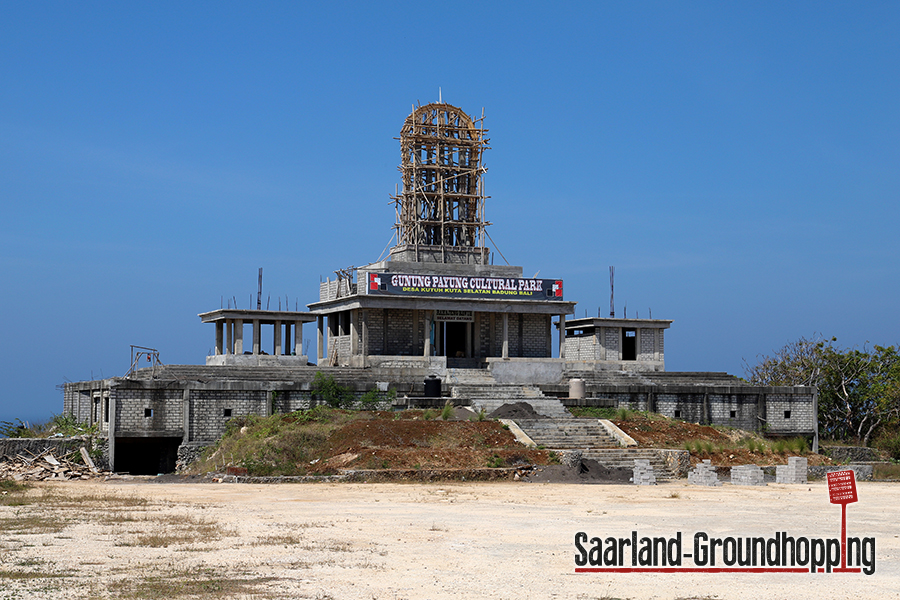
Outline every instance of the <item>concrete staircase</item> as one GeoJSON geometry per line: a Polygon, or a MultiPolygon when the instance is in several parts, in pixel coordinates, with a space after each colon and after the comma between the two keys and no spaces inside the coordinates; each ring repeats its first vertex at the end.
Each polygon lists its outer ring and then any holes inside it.
{"type": "Polygon", "coordinates": [[[633,468],[635,459],[648,459],[658,481],[666,481],[674,478],[664,460],[654,448],[623,448],[618,445],[614,437],[594,419],[572,419],[517,419],[516,423],[535,443],[549,449],[560,450],[578,449],[582,451],[583,458],[595,460],[607,468],[633,468]]]}
{"type": "Polygon", "coordinates": [[[489,413],[503,405],[519,402],[527,402],[539,414],[556,419],[572,419],[573,417],[557,398],[544,396],[540,389],[535,386],[527,385],[487,383],[489,384],[467,383],[463,384],[451,385],[451,400],[456,398],[470,400],[473,408],[477,411],[482,409],[489,413]]]}

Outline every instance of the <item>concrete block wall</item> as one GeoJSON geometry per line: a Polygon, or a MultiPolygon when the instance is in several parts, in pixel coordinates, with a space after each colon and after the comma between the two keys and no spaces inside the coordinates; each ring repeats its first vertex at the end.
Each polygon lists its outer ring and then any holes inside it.
{"type": "MultiPolygon", "coordinates": [[[[411,355],[416,353],[413,343],[413,311],[405,309],[392,309],[386,311],[387,317],[387,346],[385,354],[392,355],[411,355]]],[[[420,348],[419,353],[424,352],[424,348],[420,348]]]]}
{"type": "MultiPolygon", "coordinates": [[[[319,296],[319,301],[332,300],[338,297],[339,285],[338,280],[329,280],[320,283],[319,296]]],[[[348,280],[340,280],[340,297],[351,295],[356,293],[357,288],[357,284],[350,284],[348,280]]]]}
{"type": "Polygon", "coordinates": [[[604,327],[603,330],[603,345],[605,349],[605,360],[612,361],[617,361],[620,359],[619,344],[619,335],[620,333],[618,328],[604,327]]]}
{"type": "MultiPolygon", "coordinates": [[[[766,395],[766,414],[767,432],[776,434],[781,433],[790,433],[804,427],[811,427],[814,423],[814,416],[812,403],[797,395],[782,393],[775,393],[766,395]]],[[[813,391],[809,391],[810,397],[813,391]]]]}
{"type": "Polygon", "coordinates": [[[117,435],[128,433],[175,432],[183,431],[183,393],[181,389],[154,389],[113,387],[110,392],[110,400],[115,402],[117,435]],[[148,408],[151,416],[146,416],[148,408]]]}
{"type": "Polygon", "coordinates": [[[384,347],[385,317],[385,311],[382,309],[366,309],[366,319],[368,335],[367,343],[368,345],[367,351],[369,355],[382,355],[386,354],[384,347]]]}
{"type": "Polygon", "coordinates": [[[547,357],[548,342],[547,344],[548,322],[549,316],[537,314],[522,314],[522,353],[524,357],[531,358],[547,357]]]}
{"type": "Polygon", "coordinates": [[[655,356],[656,329],[640,329],[638,332],[640,345],[637,358],[640,361],[653,361],[655,356]]]}
{"type": "Polygon", "coordinates": [[[754,394],[745,395],[731,394],[713,394],[709,396],[710,416],[712,423],[720,424],[747,430],[754,430],[758,428],[760,423],[758,419],[758,395],[754,394]]]}
{"type": "Polygon", "coordinates": [[[584,335],[586,336],[567,337],[565,341],[566,356],[567,360],[596,360],[600,359],[600,346],[596,335],[584,335]]]}
{"type": "Polygon", "coordinates": [[[669,417],[691,422],[727,426],[754,431],[764,429],[767,434],[806,435],[816,430],[813,417],[813,392],[811,388],[791,390],[793,388],[761,388],[775,391],[767,393],[751,386],[746,393],[741,393],[733,388],[688,388],[655,390],[646,386],[636,386],[631,390],[588,390],[593,395],[613,400],[617,406],[641,411],[652,410],[669,417]],[[764,398],[766,414],[764,421],[759,413],[759,402],[761,394],[764,398]],[[791,410],[789,419],[783,416],[786,410],[791,410]]]}
{"type": "MultiPolygon", "coordinates": [[[[205,440],[215,440],[224,433],[226,423],[231,418],[253,414],[263,415],[268,414],[273,398],[272,392],[264,390],[199,390],[195,389],[190,391],[190,433],[189,437],[190,441],[205,440]],[[225,416],[225,409],[230,409],[230,416],[225,416]]],[[[178,390],[178,404],[182,403],[182,392],[178,390]]]]}
{"type": "Polygon", "coordinates": [[[500,355],[500,350],[497,346],[496,343],[492,344],[492,338],[493,332],[490,326],[491,321],[491,317],[489,313],[480,313],[478,320],[478,327],[476,332],[476,341],[475,348],[478,355],[484,357],[495,357],[500,355]]]}

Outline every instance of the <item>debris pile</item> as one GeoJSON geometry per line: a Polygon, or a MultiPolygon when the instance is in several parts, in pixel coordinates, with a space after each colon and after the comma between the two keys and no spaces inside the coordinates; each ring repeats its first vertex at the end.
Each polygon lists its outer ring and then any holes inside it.
{"type": "Polygon", "coordinates": [[[70,480],[77,479],[87,480],[98,477],[109,475],[109,472],[102,471],[95,466],[84,446],[77,450],[60,457],[55,457],[49,447],[36,455],[26,449],[29,456],[18,454],[14,457],[10,456],[0,457],[0,479],[9,479],[16,481],[70,480]],[[82,462],[75,462],[80,458],[82,462]]]}

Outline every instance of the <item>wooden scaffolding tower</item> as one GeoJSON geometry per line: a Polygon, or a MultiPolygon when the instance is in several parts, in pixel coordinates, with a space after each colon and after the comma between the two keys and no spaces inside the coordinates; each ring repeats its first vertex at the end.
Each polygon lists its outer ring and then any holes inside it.
{"type": "Polygon", "coordinates": [[[489,148],[483,125],[484,117],[474,120],[460,109],[449,104],[439,102],[416,107],[404,122],[400,139],[402,185],[391,199],[395,204],[397,249],[412,254],[416,261],[487,263],[488,252],[485,243],[485,227],[490,224],[484,220],[484,199],[482,176],[486,169],[481,165],[482,153],[489,148]]]}

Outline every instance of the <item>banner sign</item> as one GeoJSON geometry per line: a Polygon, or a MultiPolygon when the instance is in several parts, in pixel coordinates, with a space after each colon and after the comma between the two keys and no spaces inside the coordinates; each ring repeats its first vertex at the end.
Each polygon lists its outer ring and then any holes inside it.
{"type": "Polygon", "coordinates": [[[562,280],[542,279],[447,276],[380,273],[366,273],[366,294],[375,295],[411,295],[432,297],[479,298],[563,301],[563,284],[562,280]]]}
{"type": "Polygon", "coordinates": [[[442,310],[435,310],[434,320],[441,322],[474,322],[474,311],[442,310]]]}

